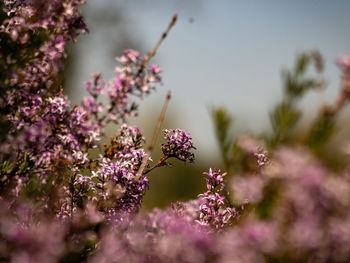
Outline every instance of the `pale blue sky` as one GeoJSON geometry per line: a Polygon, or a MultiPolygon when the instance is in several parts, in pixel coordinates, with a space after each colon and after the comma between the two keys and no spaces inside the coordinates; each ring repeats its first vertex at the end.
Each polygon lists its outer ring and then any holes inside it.
{"type": "MultiPolygon", "coordinates": [[[[179,14],[179,21],[160,48],[154,62],[164,68],[163,81],[164,85],[158,88],[157,92],[140,104],[141,117],[148,116],[151,109],[160,110],[166,91],[171,90],[173,97],[170,103],[169,112],[176,115],[177,126],[191,132],[200,154],[199,158],[207,159],[215,155],[217,151],[208,110],[210,106],[226,106],[235,116],[240,127],[257,129],[268,128],[268,112],[281,96],[280,70],[284,67],[291,67],[298,52],[315,48],[319,49],[324,56],[326,64],[324,76],[329,85],[325,94],[327,100],[332,101],[338,89],[340,72],[333,63],[336,57],[350,51],[350,36],[349,32],[350,20],[350,1],[302,0],[253,0],[238,1],[188,0],[166,1],[101,0],[95,1],[89,0],[90,12],[98,11],[104,5],[111,10],[113,6],[119,10],[116,15],[122,15],[122,22],[126,29],[137,41],[141,41],[144,51],[151,49],[175,12],[179,14]]],[[[73,86],[82,87],[82,82],[88,79],[92,72],[102,72],[107,80],[113,75],[113,58],[120,54],[108,54],[106,47],[110,44],[103,34],[96,32],[102,28],[89,23],[89,16],[86,21],[92,32],[77,44],[80,49],[79,61],[80,69],[76,75],[73,86]]],[[[314,104],[316,95],[307,98],[303,105],[314,104]]],[[[77,91],[74,101],[80,96],[77,91]]]]}

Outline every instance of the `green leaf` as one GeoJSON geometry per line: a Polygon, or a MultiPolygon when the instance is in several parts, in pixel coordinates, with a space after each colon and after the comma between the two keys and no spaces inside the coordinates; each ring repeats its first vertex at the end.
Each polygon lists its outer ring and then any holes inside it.
{"type": "Polygon", "coordinates": [[[10,164],[10,162],[6,160],[6,161],[3,162],[0,167],[0,175],[4,175],[6,173],[11,169],[12,169],[13,166],[11,162],[10,164]]]}
{"type": "Polygon", "coordinates": [[[28,153],[25,153],[24,156],[22,164],[20,166],[20,171],[22,172],[29,171],[33,168],[34,164],[34,161],[33,161],[28,153]]]}
{"type": "Polygon", "coordinates": [[[322,58],[318,53],[312,52],[308,53],[303,53],[298,56],[295,63],[294,71],[290,71],[286,70],[282,72],[282,78],[284,86],[285,97],[288,101],[293,102],[297,99],[299,99],[304,96],[307,91],[318,88],[320,82],[313,78],[311,79],[305,76],[307,72],[308,67],[312,65],[311,62],[314,61],[314,65],[316,69],[319,73],[322,66],[322,58]]]}
{"type": "Polygon", "coordinates": [[[290,134],[297,123],[300,119],[301,113],[295,109],[289,104],[285,103],[280,103],[282,104],[277,105],[274,111],[270,115],[270,119],[273,130],[273,134],[272,138],[270,142],[271,146],[274,146],[280,143],[287,141],[290,134]]]}
{"type": "Polygon", "coordinates": [[[296,76],[305,74],[307,68],[310,63],[311,59],[310,54],[306,53],[301,53],[303,54],[298,55],[296,60],[295,67],[295,74],[296,76]]]}
{"type": "Polygon", "coordinates": [[[319,149],[322,146],[328,141],[333,134],[335,130],[335,115],[334,113],[330,111],[325,110],[323,111],[322,111],[314,122],[307,136],[306,142],[309,147],[315,150],[319,149]]]}
{"type": "Polygon", "coordinates": [[[226,109],[224,108],[217,108],[212,110],[212,119],[213,119],[216,138],[218,142],[222,158],[227,169],[228,165],[229,167],[230,160],[229,153],[231,149],[233,141],[233,138],[231,134],[230,136],[231,129],[233,122],[233,118],[228,114],[226,109]]]}

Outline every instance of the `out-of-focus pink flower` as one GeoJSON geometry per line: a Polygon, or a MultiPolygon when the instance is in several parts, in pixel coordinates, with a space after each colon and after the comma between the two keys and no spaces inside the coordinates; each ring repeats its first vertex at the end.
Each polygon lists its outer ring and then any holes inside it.
{"type": "Polygon", "coordinates": [[[349,53],[340,57],[336,60],[336,64],[342,69],[344,76],[350,76],[350,53],[349,53]]]}

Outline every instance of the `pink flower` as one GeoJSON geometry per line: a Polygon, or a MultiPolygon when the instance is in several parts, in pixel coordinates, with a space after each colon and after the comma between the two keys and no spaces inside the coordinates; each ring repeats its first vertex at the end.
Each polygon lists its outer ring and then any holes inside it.
{"type": "Polygon", "coordinates": [[[336,64],[342,69],[344,75],[349,75],[350,73],[350,53],[346,54],[340,57],[336,60],[336,64]]]}

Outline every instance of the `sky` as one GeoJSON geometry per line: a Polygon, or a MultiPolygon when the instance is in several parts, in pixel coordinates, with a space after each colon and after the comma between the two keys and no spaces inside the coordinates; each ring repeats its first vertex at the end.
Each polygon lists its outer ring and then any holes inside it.
{"type": "MultiPolygon", "coordinates": [[[[172,1],[160,0],[97,0],[89,0],[86,9],[86,20],[91,32],[80,39],[76,45],[78,66],[74,71],[72,101],[77,102],[83,95],[83,82],[88,80],[93,72],[101,72],[106,80],[111,79],[117,62],[113,59],[121,54],[112,53],[123,47],[125,41],[131,44],[130,48],[139,48],[143,52],[150,50],[159,38],[175,12],[180,16],[177,23],[159,49],[156,56],[152,61],[163,68],[163,85],[157,88],[156,92],[140,103],[140,119],[156,119],[167,92],[171,90],[172,96],[167,114],[176,120],[173,128],[181,128],[190,132],[198,149],[200,159],[206,160],[217,159],[218,150],[216,144],[210,114],[210,108],[223,105],[234,115],[236,128],[241,131],[250,130],[262,131],[269,129],[268,113],[282,96],[280,74],[283,68],[292,68],[296,54],[316,48],[323,54],[325,61],[325,70],[323,76],[328,84],[324,94],[325,100],[331,102],[335,99],[340,83],[340,72],[334,63],[337,57],[350,51],[350,36],[349,32],[350,20],[350,1],[346,0],[331,1],[321,0],[247,0],[243,1],[227,0],[176,0],[172,1]],[[109,26],[101,22],[108,14],[109,26]]],[[[304,108],[317,107],[316,94],[311,94],[301,103],[304,108]]]]}

